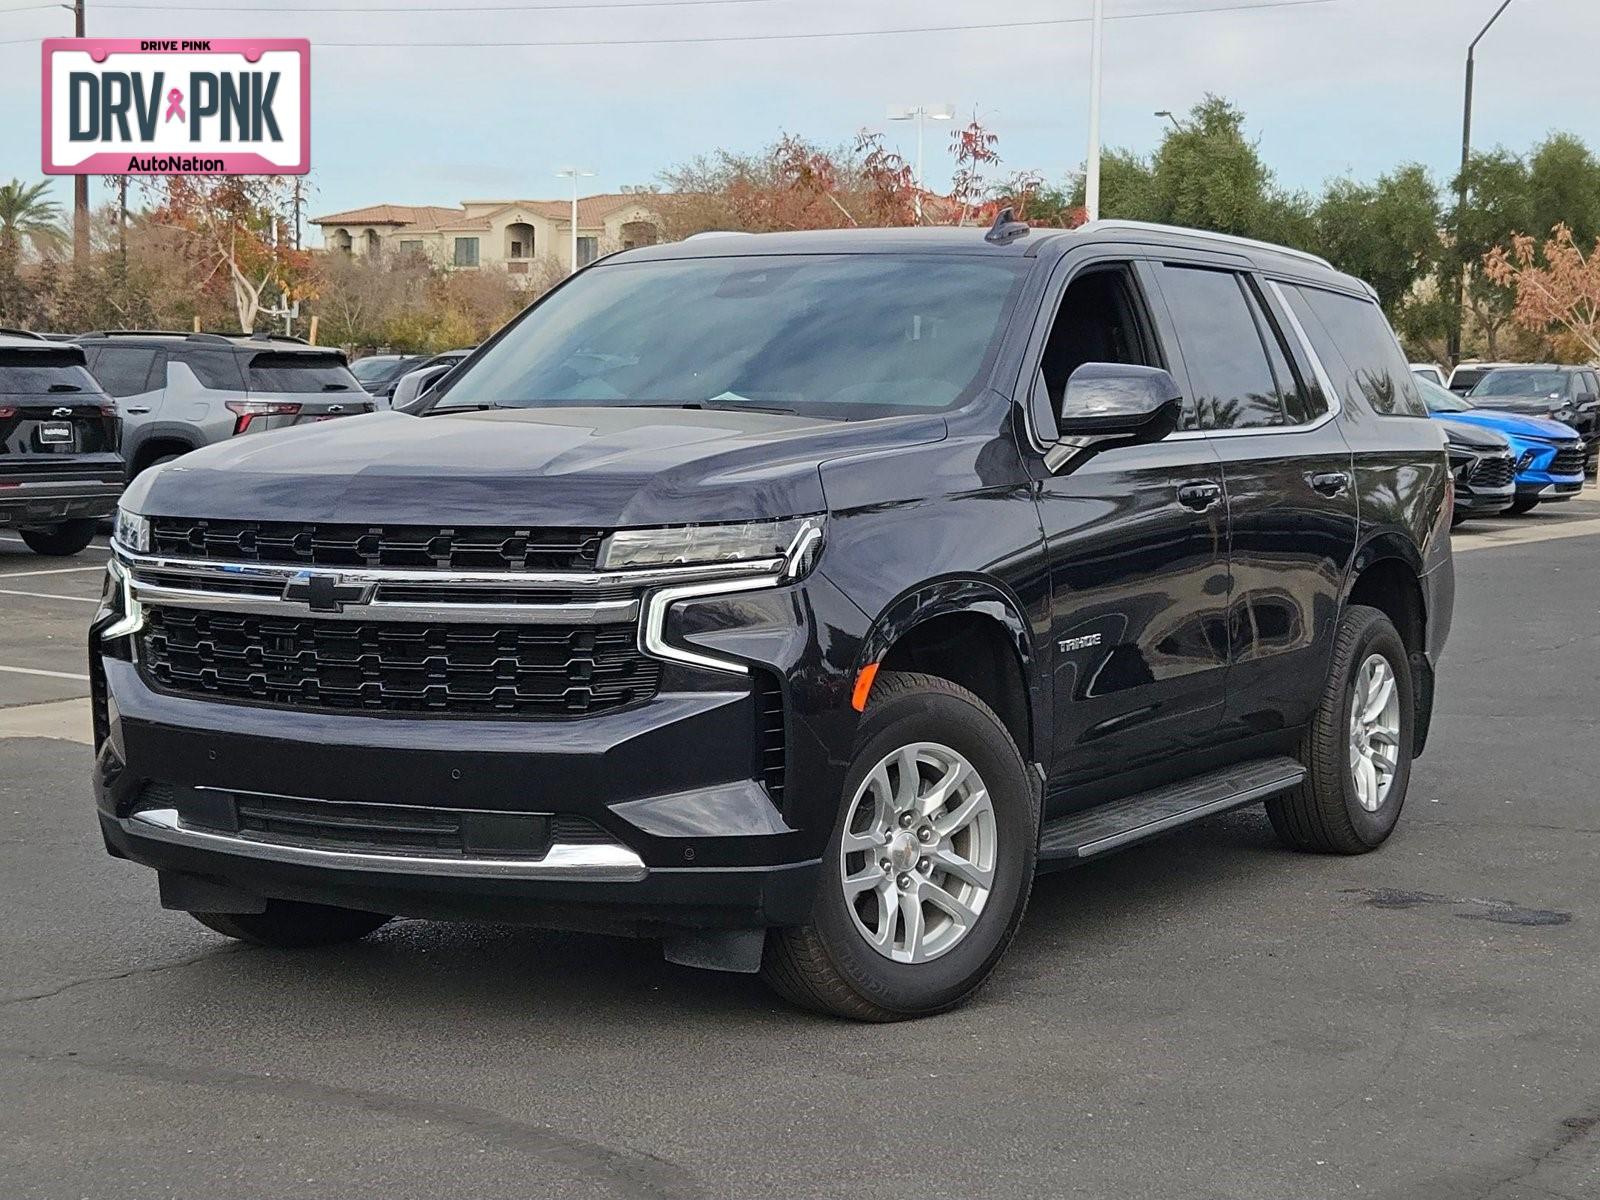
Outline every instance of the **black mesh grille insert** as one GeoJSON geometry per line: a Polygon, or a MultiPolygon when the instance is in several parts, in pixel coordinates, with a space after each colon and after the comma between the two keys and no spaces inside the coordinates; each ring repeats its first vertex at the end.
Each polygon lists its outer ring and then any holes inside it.
{"type": "Polygon", "coordinates": [[[1580,442],[1558,448],[1549,468],[1552,474],[1573,475],[1582,473],[1585,468],[1585,449],[1580,442]]]}
{"type": "Polygon", "coordinates": [[[293,565],[480,570],[593,570],[604,533],[594,529],[320,524],[157,517],[152,519],[152,548],[155,553],[182,557],[293,565]]]}
{"type": "Polygon", "coordinates": [[[1481,458],[1472,473],[1469,481],[1474,487],[1491,488],[1503,487],[1512,484],[1515,471],[1514,461],[1509,455],[1481,458]]]}
{"type": "Polygon", "coordinates": [[[139,639],[141,668],[154,685],[173,692],[259,703],[289,704],[299,708],[388,712],[550,716],[596,713],[651,698],[659,685],[659,663],[637,650],[635,625],[507,627],[347,621],[151,608],[139,639]]]}

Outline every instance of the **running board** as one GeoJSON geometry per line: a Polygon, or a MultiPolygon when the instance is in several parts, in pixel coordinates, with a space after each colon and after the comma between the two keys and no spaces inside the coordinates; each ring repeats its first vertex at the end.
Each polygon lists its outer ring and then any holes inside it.
{"type": "Polygon", "coordinates": [[[1042,831],[1038,855],[1041,865],[1082,860],[1138,842],[1210,815],[1240,807],[1297,786],[1305,778],[1305,767],[1292,757],[1280,756],[1241,763],[1047,822],[1042,831]]]}

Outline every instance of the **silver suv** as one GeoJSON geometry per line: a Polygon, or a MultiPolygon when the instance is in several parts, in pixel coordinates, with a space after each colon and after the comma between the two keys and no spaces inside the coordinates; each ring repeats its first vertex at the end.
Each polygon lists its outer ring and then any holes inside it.
{"type": "Polygon", "coordinates": [[[246,434],[374,411],[375,405],[350,370],[343,352],[281,335],[112,331],[83,334],[77,340],[86,353],[89,371],[114,400],[123,423],[122,448],[130,479],[148,467],[211,443],[246,434]]]}

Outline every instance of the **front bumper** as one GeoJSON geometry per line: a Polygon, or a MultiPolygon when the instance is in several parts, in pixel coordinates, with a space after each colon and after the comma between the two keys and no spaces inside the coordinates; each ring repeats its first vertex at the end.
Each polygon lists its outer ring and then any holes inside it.
{"type": "Polygon", "coordinates": [[[8,478],[0,479],[0,526],[31,527],[78,519],[103,519],[113,514],[125,484],[120,471],[113,474],[100,474],[72,479],[53,478],[33,480],[8,478]]]}
{"type": "Polygon", "coordinates": [[[1458,483],[1455,492],[1455,507],[1459,512],[1480,514],[1501,512],[1515,500],[1516,490],[1514,483],[1495,488],[1484,488],[1458,483]]]}
{"type": "Polygon", "coordinates": [[[1544,473],[1537,473],[1534,478],[1526,479],[1520,476],[1516,483],[1515,494],[1518,499],[1535,498],[1543,502],[1573,499],[1582,492],[1585,478],[1581,475],[1569,477],[1550,476],[1544,473]]]}

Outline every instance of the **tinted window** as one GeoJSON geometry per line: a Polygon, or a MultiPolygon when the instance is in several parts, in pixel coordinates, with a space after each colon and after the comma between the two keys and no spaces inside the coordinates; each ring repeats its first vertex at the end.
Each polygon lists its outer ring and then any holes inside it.
{"type": "Polygon", "coordinates": [[[1167,266],[1161,273],[1162,290],[1178,335],[1193,397],[1186,398],[1188,426],[1200,429],[1230,429],[1279,425],[1286,421],[1277,381],[1274,377],[1254,312],[1237,275],[1226,271],[1167,266]]]}
{"type": "Polygon", "coordinates": [[[105,391],[113,397],[125,397],[151,390],[150,375],[158,352],[146,347],[108,345],[95,351],[92,363],[92,372],[105,391]]]}
{"type": "Polygon", "coordinates": [[[1379,306],[1368,300],[1302,285],[1286,291],[1297,291],[1337,348],[1346,369],[1347,377],[1374,411],[1382,415],[1427,416],[1427,410],[1421,398],[1418,385],[1379,306]]]}
{"type": "Polygon", "coordinates": [[[1504,397],[1545,395],[1554,397],[1568,395],[1569,377],[1567,371],[1553,370],[1496,369],[1490,372],[1471,391],[1471,395],[1504,397]]]}
{"type": "Polygon", "coordinates": [[[203,351],[186,348],[178,357],[191,369],[202,386],[212,390],[241,391],[245,385],[237,355],[231,350],[203,351]]]}
{"type": "Polygon", "coordinates": [[[97,386],[85,367],[82,352],[77,350],[0,349],[0,395],[43,395],[51,393],[99,392],[97,386]]]}
{"type": "Polygon", "coordinates": [[[380,381],[387,378],[397,370],[403,360],[390,356],[370,356],[352,363],[350,369],[352,374],[363,383],[380,381]]]}
{"type": "Polygon", "coordinates": [[[857,255],[712,258],[600,265],[571,280],[507,331],[493,347],[449,383],[447,403],[534,407],[572,405],[689,405],[699,407],[773,409],[844,418],[948,407],[970,396],[980,384],[1026,263],[1019,259],[970,256],[857,255]]]}
{"type": "Polygon", "coordinates": [[[1287,424],[1305,424],[1326,412],[1326,404],[1321,397],[1308,389],[1288,354],[1284,331],[1280,326],[1276,314],[1263,304],[1261,294],[1251,285],[1248,290],[1251,307],[1256,315],[1287,424]]]}
{"type": "Polygon", "coordinates": [[[1600,380],[1593,371],[1580,372],[1580,391],[1592,397],[1600,396],[1600,380]]]}
{"type": "Polygon", "coordinates": [[[251,392],[313,393],[360,390],[360,385],[339,355],[302,353],[258,353],[251,358],[248,370],[248,387],[251,392]]]}
{"type": "Polygon", "coordinates": [[[1428,410],[1433,413],[1448,413],[1469,411],[1474,407],[1470,402],[1429,380],[1423,379],[1419,381],[1419,389],[1428,410]]]}

